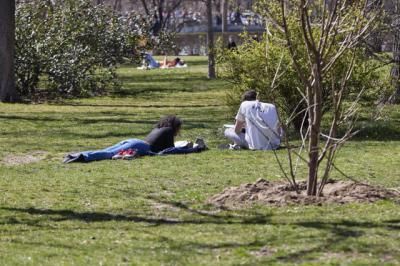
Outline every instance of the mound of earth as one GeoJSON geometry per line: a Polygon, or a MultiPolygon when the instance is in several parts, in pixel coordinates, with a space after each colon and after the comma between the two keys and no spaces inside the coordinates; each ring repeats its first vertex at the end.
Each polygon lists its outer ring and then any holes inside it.
{"type": "Polygon", "coordinates": [[[323,196],[319,197],[311,197],[306,195],[306,181],[298,182],[299,193],[293,190],[289,184],[275,181],[268,181],[263,179],[259,179],[254,183],[243,184],[237,187],[232,187],[225,189],[222,193],[215,195],[208,199],[208,203],[222,207],[232,207],[254,203],[273,205],[306,204],[340,203],[341,204],[353,202],[372,202],[383,199],[398,199],[400,193],[395,190],[390,190],[369,185],[347,181],[338,181],[330,180],[325,186],[323,196]]]}

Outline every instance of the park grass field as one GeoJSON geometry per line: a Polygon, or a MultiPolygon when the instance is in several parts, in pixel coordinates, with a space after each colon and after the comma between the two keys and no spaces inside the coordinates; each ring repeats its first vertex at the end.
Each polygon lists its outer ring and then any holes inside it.
{"type": "MultiPolygon", "coordinates": [[[[224,99],[230,83],[219,80],[210,81],[206,79],[206,62],[204,57],[187,57],[189,68],[145,71],[124,65],[118,70],[123,84],[122,89],[109,92],[107,96],[42,104],[0,104],[0,265],[302,265],[400,265],[400,205],[392,201],[382,201],[371,204],[272,207],[254,206],[232,210],[221,210],[207,204],[206,199],[228,187],[260,179],[275,180],[283,178],[272,152],[231,151],[215,149],[217,145],[223,143],[221,125],[233,121],[224,99]],[[150,130],[155,122],[164,114],[177,114],[183,118],[184,125],[180,140],[203,137],[211,149],[203,153],[157,157],[146,157],[131,161],[103,161],[86,164],[61,164],[62,158],[66,152],[101,148],[128,138],[143,138],[150,130]],[[32,163],[24,163],[26,157],[33,158],[32,163]],[[36,157],[43,159],[35,162],[36,157]]],[[[371,122],[373,107],[364,109],[358,126],[365,129],[341,150],[336,165],[348,175],[357,180],[389,188],[400,188],[400,109],[397,105],[383,108],[379,121],[371,122]]],[[[337,171],[332,171],[332,178],[344,179],[337,171]]],[[[284,158],[284,150],[279,150],[277,155],[284,158]]]]}

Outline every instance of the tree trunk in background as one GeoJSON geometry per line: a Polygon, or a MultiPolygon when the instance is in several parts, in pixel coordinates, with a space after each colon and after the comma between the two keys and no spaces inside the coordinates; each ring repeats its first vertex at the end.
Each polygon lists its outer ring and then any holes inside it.
{"type": "Polygon", "coordinates": [[[400,104],[400,28],[399,30],[400,24],[400,5],[399,0],[395,0],[394,7],[394,11],[392,23],[393,33],[393,44],[392,48],[393,56],[393,65],[390,72],[391,80],[394,91],[394,93],[389,97],[388,102],[391,104],[400,104]]]}
{"type": "Polygon", "coordinates": [[[393,86],[394,90],[394,92],[389,99],[389,103],[394,104],[399,104],[400,102],[400,32],[398,31],[395,35],[394,39],[393,48],[393,65],[390,73],[393,86]]]}
{"type": "Polygon", "coordinates": [[[15,102],[17,99],[17,95],[15,86],[14,65],[15,37],[15,0],[0,0],[0,101],[5,102],[15,102]]]}
{"type": "Polygon", "coordinates": [[[121,12],[122,10],[122,5],[121,0],[115,0],[113,7],[114,10],[117,11],[121,12]]]}
{"type": "Polygon", "coordinates": [[[222,32],[222,38],[224,46],[225,46],[226,41],[225,40],[225,32],[229,29],[227,28],[228,24],[227,17],[228,8],[228,4],[227,0],[221,0],[221,9],[222,23],[221,27],[222,26],[221,30],[222,32]]]}
{"type": "Polygon", "coordinates": [[[153,25],[151,29],[153,35],[157,36],[161,32],[166,30],[179,31],[183,25],[182,23],[178,24],[175,22],[171,24],[175,11],[179,9],[185,1],[193,4],[192,8],[196,9],[195,5],[198,1],[190,0],[144,0],[129,0],[132,4],[136,5],[140,4],[141,5],[146,16],[153,18],[153,25]]]}
{"type": "Polygon", "coordinates": [[[213,80],[216,76],[215,71],[215,66],[214,45],[214,36],[213,27],[212,6],[212,0],[206,0],[207,16],[208,29],[207,34],[208,54],[208,78],[213,80]]]}

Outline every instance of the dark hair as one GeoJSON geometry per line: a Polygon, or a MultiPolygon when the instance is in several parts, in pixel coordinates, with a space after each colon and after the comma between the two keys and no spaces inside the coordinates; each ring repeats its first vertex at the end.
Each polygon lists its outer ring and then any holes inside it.
{"type": "Polygon", "coordinates": [[[182,60],[178,57],[174,59],[174,63],[177,64],[179,64],[181,61],[182,60]]]}
{"type": "Polygon", "coordinates": [[[257,92],[254,90],[247,90],[249,91],[245,91],[242,95],[242,101],[253,101],[257,99],[257,92]]]}
{"type": "Polygon", "coordinates": [[[182,123],[181,119],[174,115],[169,115],[160,119],[158,123],[156,125],[157,128],[170,127],[172,128],[175,134],[178,132],[181,127],[182,123]]]}

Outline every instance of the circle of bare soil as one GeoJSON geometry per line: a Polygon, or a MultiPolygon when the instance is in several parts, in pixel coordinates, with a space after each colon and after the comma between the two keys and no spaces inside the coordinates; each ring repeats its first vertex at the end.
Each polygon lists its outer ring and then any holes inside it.
{"type": "Polygon", "coordinates": [[[38,162],[46,158],[47,152],[41,151],[36,151],[31,153],[23,154],[10,154],[6,156],[2,159],[2,163],[8,166],[13,166],[27,164],[38,162]]]}
{"type": "Polygon", "coordinates": [[[298,194],[289,184],[279,181],[268,181],[263,179],[259,179],[254,183],[243,184],[237,187],[231,187],[226,189],[222,192],[213,196],[206,201],[209,203],[221,207],[238,207],[254,203],[270,205],[288,205],[299,204],[306,205],[313,204],[336,203],[341,204],[355,202],[373,202],[384,199],[398,199],[400,195],[398,190],[392,190],[361,183],[356,183],[352,181],[339,181],[329,180],[325,186],[323,191],[323,195],[319,197],[309,196],[306,195],[306,182],[304,181],[298,183],[299,190],[298,194]]]}

